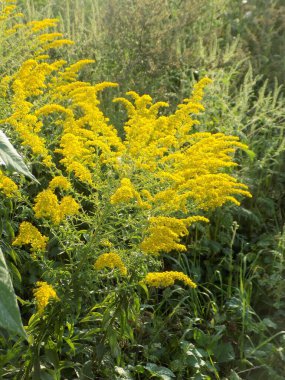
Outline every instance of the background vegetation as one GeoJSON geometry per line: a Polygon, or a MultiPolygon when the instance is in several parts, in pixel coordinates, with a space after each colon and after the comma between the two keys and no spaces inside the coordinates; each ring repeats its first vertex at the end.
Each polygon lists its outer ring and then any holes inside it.
{"type": "MultiPolygon", "coordinates": [[[[167,379],[283,379],[285,360],[284,345],[285,294],[284,273],[285,233],[285,145],[284,132],[285,110],[284,92],[285,66],[285,9],[282,0],[214,0],[69,0],[63,1],[19,0],[27,21],[49,17],[60,18],[59,27],[66,37],[74,40],[76,44],[51,52],[54,58],[67,58],[71,63],[82,58],[94,58],[97,64],[82,71],[81,78],[92,82],[111,81],[119,83],[119,89],[110,89],[107,95],[100,95],[102,108],[123,136],[122,124],[127,118],[122,106],[110,102],[110,94],[122,96],[128,90],[149,94],[156,100],[168,101],[173,108],[184,98],[189,96],[193,83],[206,75],[214,80],[205,97],[207,111],[200,117],[202,130],[237,136],[251,148],[248,152],[241,152],[237,155],[239,178],[249,186],[253,197],[243,201],[242,206],[225,206],[213,212],[210,225],[193,228],[188,241],[189,253],[166,257],[165,266],[192,275],[204,288],[197,296],[190,295],[179,287],[152,294],[140,307],[143,312],[141,328],[130,339],[129,330],[112,332],[118,339],[114,341],[110,333],[100,345],[96,340],[96,361],[91,353],[87,359],[84,350],[94,351],[92,339],[85,331],[77,331],[78,343],[71,340],[61,347],[63,359],[54,356],[59,354],[52,346],[44,348],[45,362],[54,367],[57,360],[74,361],[78,378],[167,379]]],[[[33,50],[33,46],[18,42],[16,51],[1,45],[1,73],[12,73],[33,50]]],[[[2,332],[1,360],[7,368],[9,353],[20,349],[11,336],[9,343],[6,334],[2,332]]],[[[25,284],[21,282],[12,258],[8,259],[17,294],[25,284]]],[[[117,300],[110,299],[105,315],[112,318],[117,300]]],[[[129,293],[121,297],[121,308],[129,304],[129,293]]],[[[14,378],[6,368],[2,378],[14,378]]],[[[3,235],[12,233],[4,222],[3,235]]],[[[1,100],[3,104],[0,113],[5,114],[5,101],[1,100]]],[[[6,204],[4,213],[13,213],[6,204]]],[[[5,246],[1,248],[6,256],[9,249],[5,246]]],[[[132,314],[126,326],[135,318],[132,314]]],[[[5,221],[8,215],[1,215],[5,221]]]]}

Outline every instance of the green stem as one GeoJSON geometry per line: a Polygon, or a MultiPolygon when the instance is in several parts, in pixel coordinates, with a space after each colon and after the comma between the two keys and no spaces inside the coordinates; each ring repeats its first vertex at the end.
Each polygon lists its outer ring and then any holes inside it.
{"type": "Polygon", "coordinates": [[[232,295],[232,288],[233,270],[233,245],[235,240],[237,229],[238,231],[239,226],[235,220],[232,225],[232,236],[230,244],[229,263],[229,272],[228,291],[228,297],[230,298],[232,295]]]}

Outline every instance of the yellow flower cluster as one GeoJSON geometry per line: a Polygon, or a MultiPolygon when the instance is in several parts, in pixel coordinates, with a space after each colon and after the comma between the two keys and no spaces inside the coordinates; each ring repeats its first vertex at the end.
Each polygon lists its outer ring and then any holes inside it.
{"type": "MultiPolygon", "coordinates": [[[[199,209],[206,210],[220,206],[229,201],[238,204],[237,195],[251,196],[245,185],[241,184],[232,176],[223,172],[228,168],[236,165],[232,160],[232,155],[237,148],[246,149],[246,145],[239,142],[237,137],[227,136],[222,133],[215,134],[206,132],[193,133],[192,129],[195,124],[199,124],[198,120],[193,118],[193,115],[197,115],[205,109],[201,103],[205,86],[212,81],[208,78],[204,78],[194,85],[192,96],[179,105],[177,110],[174,114],[167,116],[159,116],[158,112],[160,107],[168,105],[166,103],[160,102],[153,104],[150,96],[146,95],[140,96],[133,91],[126,94],[133,98],[134,103],[122,98],[114,99],[126,105],[129,118],[124,128],[126,136],[124,143],[125,149],[121,157],[120,173],[125,173],[132,167],[133,172],[144,170],[159,185],[152,189],[148,197],[150,201],[151,207],[166,213],[180,211],[187,213],[195,207],[199,209]]],[[[127,197],[127,187],[119,189],[119,194],[114,193],[115,199],[117,196],[127,197]]]]}
{"type": "Polygon", "coordinates": [[[57,188],[64,189],[62,190],[67,190],[71,188],[71,184],[70,183],[67,179],[66,177],[60,176],[56,176],[50,181],[49,186],[49,188],[53,191],[57,188]]]}
{"type": "Polygon", "coordinates": [[[53,299],[57,301],[59,301],[59,297],[58,297],[56,292],[51,285],[50,285],[46,282],[42,282],[40,281],[36,283],[37,287],[33,292],[34,296],[36,300],[38,311],[41,315],[43,313],[50,300],[53,299]]]}
{"type": "Polygon", "coordinates": [[[48,238],[40,233],[38,229],[28,222],[22,222],[19,229],[19,233],[17,237],[13,242],[12,245],[15,246],[21,246],[27,244],[31,244],[31,251],[35,252],[36,251],[45,251],[48,239],[48,238]]]}
{"type": "Polygon", "coordinates": [[[134,186],[129,178],[122,178],[121,181],[121,185],[115,192],[111,197],[111,204],[126,203],[131,200],[134,199],[140,207],[145,208],[149,208],[151,207],[149,203],[145,202],[143,202],[140,195],[138,191],[136,191],[134,186]]]}
{"type": "Polygon", "coordinates": [[[0,190],[8,197],[12,197],[18,195],[19,191],[18,190],[18,186],[14,183],[15,182],[3,174],[3,173],[0,169],[0,190]]]}
{"type": "Polygon", "coordinates": [[[153,217],[149,219],[150,224],[147,231],[148,235],[143,241],[140,246],[143,252],[153,254],[158,254],[162,252],[168,253],[175,250],[178,251],[186,251],[186,247],[179,243],[179,239],[184,236],[188,235],[188,231],[187,227],[196,222],[202,221],[205,222],[210,222],[207,218],[200,216],[196,216],[190,217],[186,219],[177,219],[177,218],[158,216],[160,217],[153,217]]]}
{"type": "MultiPolygon", "coordinates": [[[[94,60],[81,60],[69,66],[63,59],[52,63],[46,52],[50,49],[74,43],[60,33],[43,31],[56,25],[57,19],[48,19],[40,21],[33,21],[23,26],[23,31],[34,44],[35,57],[24,62],[14,75],[2,78],[0,85],[1,94],[11,106],[10,116],[1,121],[11,126],[31,153],[31,159],[37,162],[41,160],[53,176],[47,188],[36,195],[33,209],[37,218],[44,218],[57,225],[67,217],[78,214],[80,206],[73,197],[68,195],[58,199],[58,190],[69,190],[83,187],[75,182],[73,188],[67,178],[81,182],[87,186],[84,190],[99,193],[112,186],[109,202],[119,208],[130,202],[140,207],[139,220],[144,224],[147,217],[149,222],[139,247],[143,252],[156,255],[173,251],[187,251],[180,239],[188,234],[189,227],[195,222],[209,222],[204,216],[187,216],[218,207],[227,202],[239,204],[238,196],[251,196],[246,185],[240,183],[229,173],[234,165],[233,154],[237,148],[246,149],[246,145],[239,142],[238,138],[221,133],[195,132],[193,127],[199,124],[198,115],[205,110],[202,102],[205,86],[211,83],[210,78],[204,78],[194,85],[192,94],[180,104],[175,112],[166,116],[160,112],[162,107],[169,107],[165,102],[154,103],[149,95],[139,95],[133,91],[126,93],[131,101],[121,97],[113,101],[123,103],[128,113],[128,119],[124,126],[125,138],[121,138],[100,109],[99,92],[109,87],[117,87],[116,83],[106,82],[95,85],[78,80],[79,71],[94,60]]],[[[149,273],[144,280],[149,285],[160,287],[171,285],[177,280],[191,287],[197,286],[187,276],[179,272],[149,273]]],[[[20,226],[20,233],[13,245],[31,244],[33,250],[45,248],[46,240],[35,227],[25,222],[20,226]]],[[[100,255],[94,265],[97,270],[105,268],[117,268],[123,276],[127,274],[127,269],[118,253],[111,252],[100,255]]],[[[55,292],[48,283],[40,282],[35,294],[39,308],[42,312],[50,298],[58,298],[55,292]]],[[[2,175],[0,179],[0,188],[9,196],[18,189],[13,182],[2,175]]],[[[8,2],[0,17],[12,18],[14,7],[8,2]]],[[[8,33],[16,33],[19,27],[15,24],[8,33]]],[[[100,241],[102,245],[110,248],[112,244],[100,241]]]]}
{"type": "Polygon", "coordinates": [[[80,109],[80,117],[76,117],[75,113],[69,114],[62,123],[63,133],[60,139],[60,147],[54,151],[60,154],[64,157],[59,161],[65,166],[68,172],[73,172],[75,176],[82,181],[92,185],[92,169],[103,164],[118,165],[118,159],[123,149],[123,145],[117,134],[115,128],[108,124],[108,120],[99,109],[99,101],[96,94],[104,88],[118,86],[114,83],[106,82],[93,86],[83,82],[76,81],[77,71],[84,65],[91,62],[88,60],[83,60],[67,68],[61,73],[54,90],[53,97],[56,102],[63,102],[66,100],[71,103],[70,109],[71,111],[80,109]]]}
{"type": "Polygon", "coordinates": [[[188,276],[181,272],[171,271],[166,271],[164,272],[151,272],[147,274],[143,281],[143,283],[144,283],[150,286],[157,287],[167,287],[172,285],[177,281],[183,282],[184,284],[193,288],[196,288],[197,286],[188,276]]]}
{"type": "Polygon", "coordinates": [[[95,269],[100,270],[105,268],[109,268],[113,269],[114,268],[118,268],[120,272],[123,276],[127,275],[127,269],[123,262],[121,258],[117,253],[111,253],[113,252],[109,253],[105,253],[99,256],[94,265],[95,269]]]}
{"type": "Polygon", "coordinates": [[[32,28],[30,29],[34,32],[38,32],[45,29],[52,27],[53,27],[57,24],[59,20],[57,19],[43,19],[45,20],[33,21],[29,22],[28,25],[28,26],[32,28]]]}
{"type": "Polygon", "coordinates": [[[2,5],[1,9],[0,10],[0,22],[3,21],[4,21],[9,18],[10,18],[17,6],[12,4],[16,1],[10,0],[3,0],[5,1],[1,1],[0,6],[2,5]],[[5,5],[6,3],[6,7],[5,5]]]}
{"type": "Polygon", "coordinates": [[[54,69],[53,66],[45,63],[38,63],[36,60],[30,59],[23,64],[18,72],[12,77],[11,86],[13,91],[12,104],[12,108],[13,112],[11,116],[1,121],[12,125],[21,138],[23,145],[30,147],[33,153],[37,156],[41,156],[44,162],[47,166],[51,166],[51,157],[46,146],[45,138],[39,135],[42,128],[42,123],[33,112],[33,104],[28,99],[29,97],[34,96],[41,95],[46,86],[45,84],[46,76],[50,74],[54,69]]]}
{"type": "Polygon", "coordinates": [[[35,200],[35,204],[33,208],[36,218],[45,218],[51,220],[55,225],[59,224],[63,220],[64,220],[66,216],[70,216],[78,214],[80,206],[71,196],[64,196],[59,204],[59,202],[57,197],[51,189],[46,189],[41,192],[36,196],[35,200]]]}

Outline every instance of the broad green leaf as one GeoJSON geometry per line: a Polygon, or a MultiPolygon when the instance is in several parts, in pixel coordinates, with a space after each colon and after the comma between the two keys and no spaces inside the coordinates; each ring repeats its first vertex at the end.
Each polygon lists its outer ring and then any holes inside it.
{"type": "Polygon", "coordinates": [[[9,331],[20,335],[26,338],[26,334],[22,325],[20,313],[13,287],[12,283],[3,253],[0,248],[0,326],[9,331]]]}
{"type": "Polygon", "coordinates": [[[127,370],[121,367],[115,366],[115,371],[120,377],[120,379],[128,380],[132,380],[134,378],[129,374],[131,373],[127,370]]]}
{"type": "Polygon", "coordinates": [[[161,379],[164,380],[170,380],[173,378],[175,378],[175,374],[169,369],[165,367],[156,365],[157,364],[152,363],[148,363],[145,367],[152,375],[156,375],[157,376],[161,379]]]}
{"type": "Polygon", "coordinates": [[[8,138],[4,133],[4,132],[0,130],[0,159],[1,163],[4,163],[7,168],[7,169],[16,171],[32,179],[37,182],[38,182],[36,179],[29,170],[25,164],[22,158],[10,142],[8,138]]]}
{"type": "Polygon", "coordinates": [[[214,353],[216,358],[219,363],[223,363],[231,361],[235,359],[235,355],[233,347],[231,343],[226,343],[218,342],[216,348],[215,346],[214,353]]]}

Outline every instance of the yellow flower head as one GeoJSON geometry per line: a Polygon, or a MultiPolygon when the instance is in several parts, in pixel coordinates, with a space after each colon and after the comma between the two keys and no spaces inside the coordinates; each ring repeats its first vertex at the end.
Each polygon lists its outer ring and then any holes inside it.
{"type": "Polygon", "coordinates": [[[142,201],[141,197],[138,191],[137,191],[129,178],[122,178],[121,181],[121,185],[115,192],[111,197],[110,202],[111,200],[111,204],[126,203],[133,199],[137,202],[138,206],[142,207],[143,208],[151,208],[150,204],[147,202],[142,201]]]}
{"type": "Polygon", "coordinates": [[[44,251],[46,248],[46,246],[48,239],[47,237],[42,235],[37,228],[32,225],[31,223],[27,222],[22,222],[20,226],[19,233],[17,237],[12,244],[14,246],[21,246],[25,244],[31,244],[31,251],[44,251]]]}
{"type": "Polygon", "coordinates": [[[94,265],[95,269],[100,270],[105,268],[109,268],[113,269],[114,268],[118,268],[120,272],[123,276],[127,275],[127,269],[124,264],[120,257],[117,253],[105,253],[101,255],[100,255],[96,261],[94,265]]]}
{"type": "Polygon", "coordinates": [[[70,196],[66,196],[62,198],[61,203],[58,202],[57,196],[53,193],[51,189],[46,189],[41,192],[36,196],[35,200],[35,204],[33,208],[35,212],[35,216],[38,218],[44,218],[49,219],[56,225],[60,223],[66,216],[70,216],[78,214],[79,208],[79,204],[70,196]]]}
{"type": "Polygon", "coordinates": [[[79,205],[71,196],[66,196],[64,197],[63,197],[59,206],[59,208],[60,216],[61,220],[65,218],[65,216],[70,216],[78,214],[80,206],[79,205]]]}
{"type": "Polygon", "coordinates": [[[136,192],[133,185],[130,180],[131,179],[125,178],[124,177],[121,181],[121,185],[111,197],[111,203],[114,204],[127,202],[136,197],[136,192]]]}
{"type": "Polygon", "coordinates": [[[1,170],[0,171],[0,189],[8,198],[15,196],[19,194],[18,187],[12,180],[3,174],[1,170]]]}
{"type": "Polygon", "coordinates": [[[51,219],[54,224],[59,224],[60,220],[61,220],[60,216],[58,199],[56,195],[50,189],[46,189],[41,192],[36,196],[35,200],[35,204],[33,208],[36,218],[44,218],[51,219]]]}
{"type": "Polygon", "coordinates": [[[45,20],[36,21],[32,21],[27,24],[27,25],[32,28],[30,29],[34,32],[38,32],[42,30],[50,27],[54,27],[58,22],[60,20],[56,19],[43,19],[45,20]]]}
{"type": "Polygon", "coordinates": [[[58,297],[56,292],[51,285],[50,285],[46,282],[38,282],[36,283],[37,287],[33,292],[37,304],[38,310],[39,313],[42,314],[48,303],[49,303],[50,299],[59,300],[59,297],[58,297]]]}
{"type": "Polygon", "coordinates": [[[197,285],[191,280],[188,276],[181,272],[171,271],[168,271],[164,272],[151,272],[147,274],[143,281],[145,283],[150,286],[157,287],[167,287],[173,285],[176,281],[180,281],[184,283],[184,284],[193,288],[196,288],[197,285]]]}
{"type": "Polygon", "coordinates": [[[186,219],[180,219],[169,217],[158,216],[150,218],[150,225],[147,231],[148,235],[143,241],[140,246],[145,253],[158,254],[162,252],[168,253],[173,250],[180,251],[186,251],[186,247],[179,243],[179,238],[188,235],[188,231],[187,227],[194,223],[199,221],[208,222],[207,218],[200,216],[196,216],[190,217],[186,219]]]}
{"type": "Polygon", "coordinates": [[[49,188],[53,191],[57,188],[64,189],[62,190],[67,190],[71,188],[71,184],[70,183],[67,179],[66,177],[60,176],[56,176],[51,180],[49,184],[49,188]]]}

